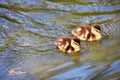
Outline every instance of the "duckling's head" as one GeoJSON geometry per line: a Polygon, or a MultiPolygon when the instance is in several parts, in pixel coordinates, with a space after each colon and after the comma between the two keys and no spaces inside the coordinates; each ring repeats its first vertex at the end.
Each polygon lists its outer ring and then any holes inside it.
{"type": "Polygon", "coordinates": [[[98,35],[102,34],[101,33],[101,27],[98,25],[93,25],[92,28],[92,33],[98,35]]]}
{"type": "Polygon", "coordinates": [[[77,38],[73,38],[71,41],[71,45],[74,49],[74,52],[80,51],[80,40],[77,38]]]}

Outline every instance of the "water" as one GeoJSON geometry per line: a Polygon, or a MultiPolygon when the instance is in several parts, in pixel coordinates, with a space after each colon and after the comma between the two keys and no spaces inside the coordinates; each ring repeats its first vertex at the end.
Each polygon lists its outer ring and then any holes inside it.
{"type": "Polygon", "coordinates": [[[0,0],[0,80],[119,80],[120,78],[120,35],[120,0],[84,0],[86,1],[78,0],[59,0],[61,1],[53,0],[31,0],[33,1],[27,0],[0,0]],[[71,36],[70,31],[78,25],[83,24],[89,24],[96,23],[100,24],[103,30],[102,34],[104,35],[103,40],[96,42],[80,42],[83,48],[79,54],[72,55],[64,54],[56,49],[54,43],[57,38],[62,35],[71,36]]]}

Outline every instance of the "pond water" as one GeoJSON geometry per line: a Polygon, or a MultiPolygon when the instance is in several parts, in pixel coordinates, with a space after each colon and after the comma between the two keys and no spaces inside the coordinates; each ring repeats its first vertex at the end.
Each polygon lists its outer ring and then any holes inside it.
{"type": "Polygon", "coordinates": [[[118,0],[61,0],[0,0],[0,80],[120,80],[120,1],[118,0]],[[79,53],[74,55],[64,54],[55,48],[54,42],[57,38],[62,35],[71,36],[70,31],[80,24],[92,24],[97,23],[102,27],[103,31],[103,36],[102,40],[98,41],[90,42],[81,42],[83,49],[79,53]]]}

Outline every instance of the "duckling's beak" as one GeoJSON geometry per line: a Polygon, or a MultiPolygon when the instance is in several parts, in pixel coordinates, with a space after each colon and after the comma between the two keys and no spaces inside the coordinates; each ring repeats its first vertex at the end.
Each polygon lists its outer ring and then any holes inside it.
{"type": "Polygon", "coordinates": [[[101,30],[96,29],[95,28],[96,32],[101,33],[101,30]]]}

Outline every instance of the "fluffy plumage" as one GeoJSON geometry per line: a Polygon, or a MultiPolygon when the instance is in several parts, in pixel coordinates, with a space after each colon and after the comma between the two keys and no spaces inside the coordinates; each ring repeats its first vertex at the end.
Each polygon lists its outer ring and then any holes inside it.
{"type": "Polygon", "coordinates": [[[72,37],[61,36],[61,37],[56,40],[56,45],[58,49],[64,52],[71,53],[77,52],[80,51],[80,40],[78,38],[72,37]]]}
{"type": "Polygon", "coordinates": [[[102,31],[100,26],[96,24],[92,25],[92,26],[84,24],[80,25],[76,28],[71,31],[72,34],[81,40],[88,41],[100,40],[102,38],[101,31],[102,31]]]}

